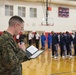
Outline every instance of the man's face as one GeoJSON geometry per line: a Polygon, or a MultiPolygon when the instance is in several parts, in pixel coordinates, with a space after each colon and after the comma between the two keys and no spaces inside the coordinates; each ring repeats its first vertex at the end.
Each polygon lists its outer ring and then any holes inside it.
{"type": "Polygon", "coordinates": [[[17,25],[16,23],[15,31],[15,35],[16,35],[23,31],[24,29],[24,23],[18,23],[17,25]]]}

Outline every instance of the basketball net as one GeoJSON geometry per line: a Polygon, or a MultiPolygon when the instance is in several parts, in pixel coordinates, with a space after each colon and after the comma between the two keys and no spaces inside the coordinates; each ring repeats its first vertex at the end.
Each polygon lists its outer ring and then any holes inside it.
{"type": "Polygon", "coordinates": [[[43,26],[54,26],[54,23],[53,18],[48,18],[48,24],[46,24],[46,18],[43,18],[41,24],[43,26]]]}

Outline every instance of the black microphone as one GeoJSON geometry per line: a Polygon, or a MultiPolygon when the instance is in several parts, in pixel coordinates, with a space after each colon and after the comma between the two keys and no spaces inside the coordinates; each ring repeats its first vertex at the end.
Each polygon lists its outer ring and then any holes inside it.
{"type": "Polygon", "coordinates": [[[21,45],[24,41],[24,38],[21,34],[19,39],[20,43],[21,45]]]}
{"type": "Polygon", "coordinates": [[[19,38],[20,42],[21,45],[24,41],[25,36],[26,37],[25,35],[21,34],[19,38]]]}
{"type": "Polygon", "coordinates": [[[20,44],[22,44],[24,42],[23,39],[20,39],[20,44]]]}

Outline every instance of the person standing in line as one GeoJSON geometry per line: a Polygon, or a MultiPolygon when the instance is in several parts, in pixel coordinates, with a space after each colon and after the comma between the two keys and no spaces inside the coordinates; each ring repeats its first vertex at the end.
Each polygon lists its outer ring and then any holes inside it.
{"type": "Polygon", "coordinates": [[[41,44],[42,48],[40,49],[45,49],[45,45],[46,37],[44,34],[45,33],[42,33],[41,38],[41,44]]]}
{"type": "Polygon", "coordinates": [[[52,43],[52,36],[49,32],[48,34],[47,40],[48,42],[48,49],[50,50],[52,43]]]}
{"type": "MultiPolygon", "coordinates": [[[[71,43],[71,48],[73,49],[74,48],[73,41],[71,43]]],[[[75,36],[74,33],[71,33],[72,38],[74,39],[75,36]]]]}
{"type": "Polygon", "coordinates": [[[40,35],[36,32],[35,31],[35,35],[36,47],[37,48],[39,49],[39,43],[40,35]]]}
{"type": "Polygon", "coordinates": [[[67,55],[70,55],[70,59],[72,57],[72,53],[71,44],[73,40],[72,36],[71,35],[67,30],[66,32],[66,43],[67,55]]]}
{"type": "Polygon", "coordinates": [[[30,47],[32,44],[32,40],[34,36],[31,31],[30,31],[28,35],[28,39],[29,45],[30,47]]]}
{"type": "Polygon", "coordinates": [[[60,49],[60,54],[62,58],[63,56],[63,59],[66,55],[66,42],[65,38],[64,33],[60,32],[60,43],[59,41],[60,49]]]}
{"type": "Polygon", "coordinates": [[[74,56],[76,56],[76,33],[75,31],[75,35],[73,40],[74,50],[74,56]]]}
{"type": "Polygon", "coordinates": [[[24,61],[30,60],[26,57],[26,53],[25,50],[26,48],[24,43],[20,44],[20,43],[17,44],[13,37],[13,36],[18,34],[23,30],[24,26],[24,22],[22,18],[18,16],[12,16],[9,20],[9,26],[6,31],[4,31],[2,35],[0,37],[0,75],[22,75],[22,68],[21,63],[24,61]]]}
{"type": "Polygon", "coordinates": [[[52,33],[52,57],[57,58],[58,56],[58,43],[59,43],[58,39],[58,35],[56,33],[55,34],[53,30],[52,33]]]}

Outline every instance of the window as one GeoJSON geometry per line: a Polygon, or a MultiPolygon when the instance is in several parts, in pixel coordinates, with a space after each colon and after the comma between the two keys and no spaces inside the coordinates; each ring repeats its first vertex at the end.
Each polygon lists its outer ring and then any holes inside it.
{"type": "Polygon", "coordinates": [[[37,16],[37,8],[30,8],[30,17],[32,18],[36,18],[37,16]]]}
{"type": "Polygon", "coordinates": [[[5,16],[13,16],[13,6],[11,5],[5,5],[5,16]]]}
{"type": "Polygon", "coordinates": [[[25,11],[25,7],[18,7],[18,16],[25,17],[25,13],[26,15],[25,11]]]}

